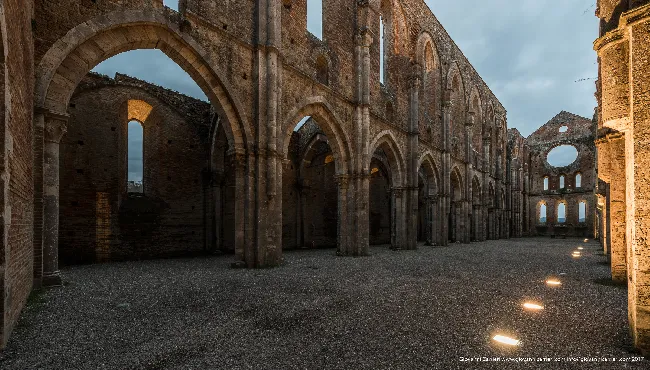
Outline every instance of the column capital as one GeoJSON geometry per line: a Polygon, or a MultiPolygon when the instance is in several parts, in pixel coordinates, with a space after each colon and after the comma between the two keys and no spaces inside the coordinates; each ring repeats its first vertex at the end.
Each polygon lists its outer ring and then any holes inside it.
{"type": "Polygon", "coordinates": [[[44,139],[46,142],[59,143],[64,135],[67,131],[67,119],[63,119],[51,116],[46,116],[44,131],[44,139]]]}

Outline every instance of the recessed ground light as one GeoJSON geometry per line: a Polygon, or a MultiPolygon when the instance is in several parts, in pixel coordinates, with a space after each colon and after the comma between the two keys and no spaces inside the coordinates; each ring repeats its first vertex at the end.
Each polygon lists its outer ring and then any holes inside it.
{"type": "Polygon", "coordinates": [[[584,239],[584,241],[585,243],[589,241],[589,239],[584,239]]]}
{"type": "Polygon", "coordinates": [[[529,302],[525,302],[523,305],[524,308],[528,310],[536,310],[534,311],[543,310],[544,308],[544,306],[535,303],[529,302]]]}
{"type": "Polygon", "coordinates": [[[492,339],[497,342],[508,345],[514,346],[518,346],[521,342],[517,339],[501,335],[495,335],[492,339]]]}
{"type": "Polygon", "coordinates": [[[577,251],[575,252],[573,252],[572,255],[573,258],[579,258],[581,257],[581,253],[577,251]]]}
{"type": "Polygon", "coordinates": [[[552,286],[557,286],[561,285],[561,282],[559,280],[555,279],[547,279],[546,282],[547,285],[552,286]]]}
{"type": "Polygon", "coordinates": [[[585,248],[581,247],[576,248],[579,250],[583,250],[585,248]]]}

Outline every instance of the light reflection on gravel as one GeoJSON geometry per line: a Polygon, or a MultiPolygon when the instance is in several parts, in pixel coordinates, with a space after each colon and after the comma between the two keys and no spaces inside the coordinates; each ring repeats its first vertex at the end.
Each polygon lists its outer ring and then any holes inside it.
{"type": "Polygon", "coordinates": [[[416,251],[393,251],[380,247],[371,248],[371,257],[357,258],[336,257],[333,250],[285,252],[285,265],[277,269],[235,270],[229,268],[230,257],[199,258],[120,263],[73,267],[64,270],[65,287],[48,291],[30,302],[0,359],[1,369],[128,369],[133,368],[316,369],[474,369],[537,368],[570,369],[650,368],[649,362],[625,364],[569,362],[539,363],[467,362],[481,357],[560,358],[632,358],[631,343],[627,329],[626,289],[596,282],[610,277],[598,244],[576,239],[515,239],[446,247],[421,247],[416,251]],[[515,348],[507,348],[492,341],[495,334],[512,335],[522,342],[515,348]],[[528,301],[544,305],[543,311],[527,311],[521,306],[528,301]],[[563,284],[551,288],[545,282],[553,276],[563,284]],[[584,246],[580,259],[571,256],[578,246],[584,246]]]}

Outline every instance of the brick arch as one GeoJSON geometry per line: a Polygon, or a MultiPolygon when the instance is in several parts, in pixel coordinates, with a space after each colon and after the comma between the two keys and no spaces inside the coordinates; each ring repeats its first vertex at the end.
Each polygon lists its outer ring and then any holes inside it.
{"type": "Polygon", "coordinates": [[[424,31],[419,35],[416,46],[416,52],[415,59],[417,64],[421,66],[423,70],[426,70],[427,58],[427,47],[430,47],[433,54],[433,70],[439,69],[440,64],[439,60],[439,55],[437,47],[433,40],[432,36],[428,32],[424,31]]]}
{"type": "MultiPolygon", "coordinates": [[[[405,167],[404,156],[401,152],[394,136],[391,131],[386,130],[379,133],[379,135],[374,139],[369,147],[370,148],[369,153],[375,153],[377,149],[383,149],[389,160],[390,169],[391,187],[400,186],[404,183],[405,167]]],[[[365,164],[365,168],[370,168],[370,162],[365,164]]],[[[370,155],[368,160],[372,160],[372,155],[370,155]]]]}
{"type": "Polygon", "coordinates": [[[473,205],[481,205],[482,195],[482,187],[481,182],[478,176],[476,175],[475,175],[472,180],[472,188],[471,186],[472,195],[471,200],[473,205]]]}
{"type": "Polygon", "coordinates": [[[346,133],[342,126],[341,122],[322,96],[307,98],[287,114],[283,124],[284,130],[283,141],[281,145],[282,150],[281,155],[286,158],[288,154],[290,139],[296,124],[303,118],[309,116],[313,118],[328,138],[328,143],[332,150],[336,165],[336,170],[337,174],[344,174],[348,173],[350,164],[350,154],[349,143],[346,133]]]}
{"type": "Polygon", "coordinates": [[[111,57],[123,52],[139,49],[159,49],[188,73],[205,93],[219,114],[228,120],[227,134],[235,146],[243,149],[247,147],[247,141],[252,139],[251,131],[244,118],[244,112],[233,88],[229,86],[217,68],[217,64],[194,39],[181,31],[178,24],[172,22],[161,9],[117,11],[85,22],[72,29],[49,49],[36,69],[35,106],[59,114],[65,114],[72,94],[81,80],[94,66],[111,57]]]}
{"type": "Polygon", "coordinates": [[[426,175],[429,186],[430,191],[435,188],[438,193],[440,190],[439,183],[440,185],[440,180],[438,167],[430,151],[426,151],[420,158],[418,162],[418,168],[423,168],[426,175]]]}
{"type": "Polygon", "coordinates": [[[459,88],[463,98],[463,104],[464,102],[465,92],[465,88],[463,78],[457,63],[455,60],[451,64],[447,74],[447,82],[446,86],[448,90],[452,90],[452,84],[454,77],[458,77],[459,81],[459,88]]]}
{"type": "Polygon", "coordinates": [[[450,173],[451,194],[450,195],[452,201],[459,201],[464,199],[464,183],[462,174],[458,167],[454,166],[450,173]],[[458,197],[455,196],[453,189],[458,188],[458,197]]]}

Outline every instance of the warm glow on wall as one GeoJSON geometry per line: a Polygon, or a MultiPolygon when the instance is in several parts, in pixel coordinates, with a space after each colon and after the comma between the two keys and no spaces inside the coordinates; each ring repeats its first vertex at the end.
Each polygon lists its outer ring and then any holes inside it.
{"type": "Polygon", "coordinates": [[[150,114],[153,108],[151,105],[144,101],[140,100],[128,100],[128,121],[132,121],[134,120],[139,122],[144,123],[150,114]]]}
{"type": "Polygon", "coordinates": [[[373,167],[375,168],[372,168],[371,173],[371,175],[376,173],[380,171],[379,170],[377,167],[373,167]]]}
{"type": "Polygon", "coordinates": [[[323,163],[328,164],[334,162],[334,158],[333,155],[328,155],[327,157],[326,155],[325,162],[323,163]]]}

